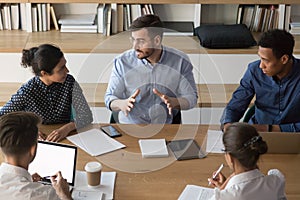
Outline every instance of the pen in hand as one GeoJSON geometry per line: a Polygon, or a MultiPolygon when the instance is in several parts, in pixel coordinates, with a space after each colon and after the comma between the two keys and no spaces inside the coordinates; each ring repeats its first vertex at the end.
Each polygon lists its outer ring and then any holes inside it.
{"type": "Polygon", "coordinates": [[[42,177],[42,179],[41,180],[46,182],[50,182],[50,178],[52,177],[56,178],[56,175],[52,175],[54,176],[48,176],[42,177]]]}
{"type": "MultiPolygon", "coordinates": [[[[216,172],[213,176],[212,178],[214,181],[217,177],[219,173],[220,173],[224,166],[224,164],[221,164],[217,171],[216,172]]],[[[209,180],[209,185],[211,185],[211,183],[209,180]]]]}

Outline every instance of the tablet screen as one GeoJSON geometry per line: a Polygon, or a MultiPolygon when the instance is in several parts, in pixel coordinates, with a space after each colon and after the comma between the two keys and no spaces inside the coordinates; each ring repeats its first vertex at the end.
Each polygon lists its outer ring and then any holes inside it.
{"type": "Polygon", "coordinates": [[[76,167],[77,147],[69,145],[49,142],[42,141],[38,141],[36,156],[32,163],[30,163],[28,170],[30,174],[37,173],[42,177],[53,176],[59,171],[61,171],[62,175],[67,181],[69,185],[74,186],[76,167]]]}
{"type": "Polygon", "coordinates": [[[204,158],[205,156],[205,155],[201,150],[199,146],[195,140],[191,139],[184,139],[182,140],[174,140],[169,142],[168,145],[174,154],[177,160],[182,160],[200,158],[204,158]]]}

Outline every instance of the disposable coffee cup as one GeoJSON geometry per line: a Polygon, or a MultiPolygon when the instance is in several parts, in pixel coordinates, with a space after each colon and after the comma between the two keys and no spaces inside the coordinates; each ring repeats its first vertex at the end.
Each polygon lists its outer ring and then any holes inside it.
{"type": "Polygon", "coordinates": [[[101,175],[102,166],[101,163],[97,162],[89,162],[85,165],[85,169],[87,176],[88,186],[91,187],[98,187],[100,185],[101,175]]]}

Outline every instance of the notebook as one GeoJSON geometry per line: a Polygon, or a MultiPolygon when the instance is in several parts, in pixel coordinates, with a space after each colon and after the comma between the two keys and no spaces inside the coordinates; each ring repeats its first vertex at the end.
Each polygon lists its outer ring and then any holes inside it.
{"type": "Polygon", "coordinates": [[[195,185],[186,185],[185,189],[183,191],[179,197],[178,200],[192,200],[190,199],[197,200],[203,200],[210,199],[214,194],[214,190],[213,188],[209,188],[195,185]]]}
{"type": "Polygon", "coordinates": [[[139,140],[139,144],[141,151],[142,155],[144,158],[149,157],[167,157],[169,156],[167,148],[165,139],[141,139],[139,140]]]}
{"type": "Polygon", "coordinates": [[[195,140],[191,139],[183,139],[181,140],[174,140],[169,142],[168,145],[168,146],[174,154],[177,160],[183,160],[200,158],[204,158],[206,155],[202,152],[200,147],[195,140]]]}
{"type": "MultiPolygon", "coordinates": [[[[66,179],[70,186],[74,186],[76,169],[77,147],[75,146],[64,144],[50,142],[42,141],[38,141],[36,156],[32,163],[30,163],[28,170],[30,174],[37,173],[42,177],[46,177],[55,175],[59,171],[61,171],[63,177],[66,179]]],[[[50,182],[50,178],[47,178],[43,181],[50,182]]]]}
{"type": "Polygon", "coordinates": [[[265,140],[267,142],[268,148],[268,152],[266,153],[274,153],[289,154],[296,153],[296,154],[300,153],[300,133],[277,132],[261,132],[259,133],[262,137],[264,141],[265,140]]]}

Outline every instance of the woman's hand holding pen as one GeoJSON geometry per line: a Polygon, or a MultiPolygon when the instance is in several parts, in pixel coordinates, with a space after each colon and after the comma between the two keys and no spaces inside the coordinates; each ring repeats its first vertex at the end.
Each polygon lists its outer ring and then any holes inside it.
{"type": "Polygon", "coordinates": [[[217,187],[221,190],[223,190],[226,186],[229,181],[235,174],[236,173],[232,173],[227,179],[221,172],[217,174],[215,178],[208,178],[208,181],[212,184],[209,184],[215,187],[217,187]]]}
{"type": "Polygon", "coordinates": [[[210,185],[215,186],[213,187],[217,187],[221,189],[222,185],[225,183],[226,179],[226,178],[221,172],[216,175],[215,176],[216,170],[213,174],[213,177],[215,178],[208,178],[209,184],[210,185]]]}

